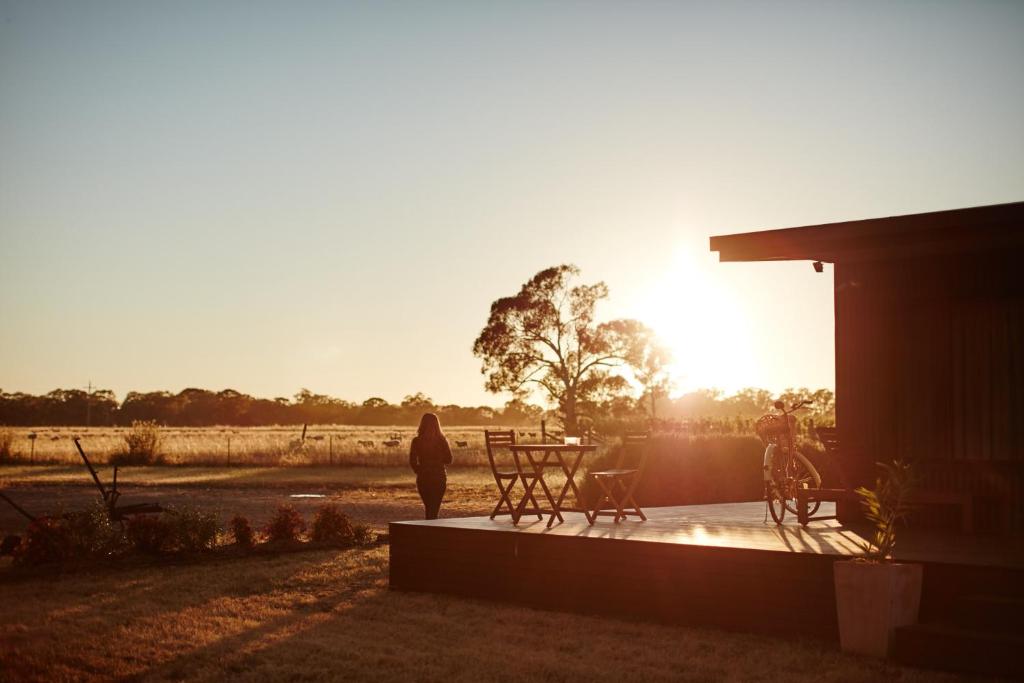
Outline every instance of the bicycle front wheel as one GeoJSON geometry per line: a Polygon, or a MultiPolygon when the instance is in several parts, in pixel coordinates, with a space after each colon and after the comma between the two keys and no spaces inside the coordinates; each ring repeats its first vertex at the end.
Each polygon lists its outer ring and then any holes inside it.
{"type": "Polygon", "coordinates": [[[772,519],[776,524],[781,525],[783,521],[787,509],[782,491],[775,480],[766,482],[765,493],[766,500],[772,519]]]}

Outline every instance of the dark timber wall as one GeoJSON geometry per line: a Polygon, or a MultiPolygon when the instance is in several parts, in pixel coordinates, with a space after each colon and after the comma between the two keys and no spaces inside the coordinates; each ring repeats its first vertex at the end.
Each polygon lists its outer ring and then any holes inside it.
{"type": "Polygon", "coordinates": [[[991,252],[911,259],[835,263],[835,283],[837,421],[843,446],[846,470],[858,484],[872,481],[875,462],[900,456],[920,462],[921,482],[930,489],[969,492],[975,495],[977,523],[981,529],[1022,531],[1022,472],[1024,464],[1024,268],[1012,254],[991,252]]]}

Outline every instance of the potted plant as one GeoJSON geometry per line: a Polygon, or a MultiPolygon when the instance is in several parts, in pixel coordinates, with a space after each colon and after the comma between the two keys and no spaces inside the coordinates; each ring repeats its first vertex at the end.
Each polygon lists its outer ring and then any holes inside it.
{"type": "Polygon", "coordinates": [[[834,567],[837,612],[841,647],[845,651],[884,657],[889,653],[895,629],[900,626],[916,623],[920,602],[923,565],[893,561],[897,534],[897,524],[905,519],[910,509],[906,499],[913,485],[911,465],[900,460],[890,464],[879,463],[882,472],[873,490],[863,487],[856,489],[867,517],[875,526],[873,536],[862,544],[863,556],[850,560],[835,562],[834,567]]]}

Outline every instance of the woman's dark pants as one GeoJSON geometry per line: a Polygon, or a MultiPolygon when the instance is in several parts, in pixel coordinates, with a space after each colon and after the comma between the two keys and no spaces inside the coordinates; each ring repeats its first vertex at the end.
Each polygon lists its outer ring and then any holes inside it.
{"type": "Polygon", "coordinates": [[[421,472],[417,477],[417,489],[425,507],[425,519],[437,519],[440,507],[446,488],[446,475],[443,470],[438,472],[421,472]]]}

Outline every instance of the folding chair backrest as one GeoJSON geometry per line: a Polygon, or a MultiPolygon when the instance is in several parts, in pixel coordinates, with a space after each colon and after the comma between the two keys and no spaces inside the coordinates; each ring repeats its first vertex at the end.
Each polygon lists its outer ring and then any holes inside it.
{"type": "Polygon", "coordinates": [[[649,433],[628,433],[623,436],[622,446],[616,467],[620,469],[627,465],[627,458],[634,455],[636,464],[634,468],[643,471],[649,450],[649,433]]]}
{"type": "Polygon", "coordinates": [[[493,473],[496,478],[499,470],[496,458],[496,450],[507,448],[516,443],[516,436],[514,430],[501,430],[497,431],[485,430],[485,442],[488,459],[493,473]]]}

